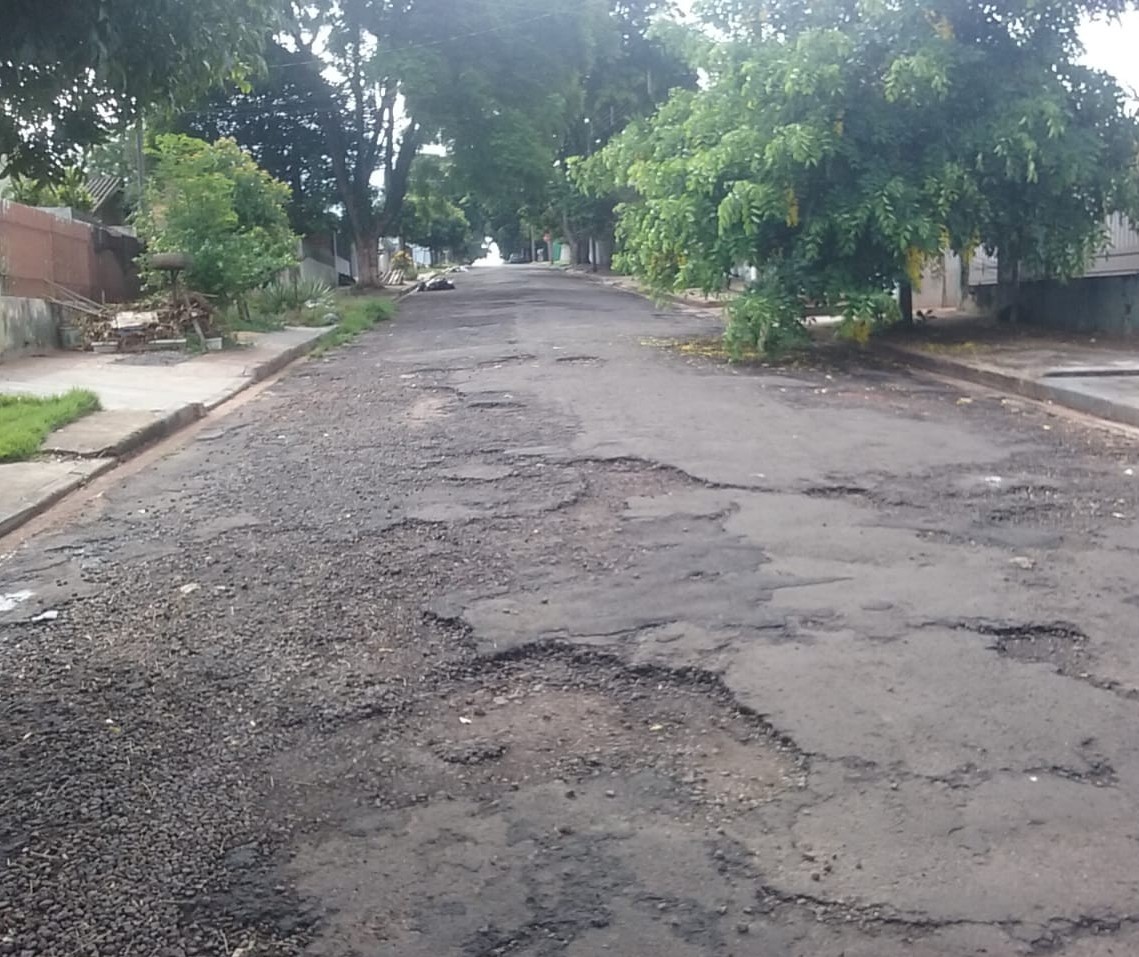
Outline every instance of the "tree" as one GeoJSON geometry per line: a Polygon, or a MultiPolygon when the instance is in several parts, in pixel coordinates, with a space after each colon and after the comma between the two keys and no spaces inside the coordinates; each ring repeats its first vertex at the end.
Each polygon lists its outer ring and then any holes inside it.
{"type": "Polygon", "coordinates": [[[292,55],[275,43],[266,47],[266,70],[249,89],[217,90],[195,108],[181,112],[172,122],[172,131],[211,141],[230,137],[240,144],[265,171],[290,187],[289,219],[293,229],[300,234],[327,232],[337,227],[339,218],[331,211],[338,201],[337,182],[333,174],[322,109],[313,102],[309,69],[290,66],[292,55]]]}
{"type": "Polygon", "coordinates": [[[464,197],[456,194],[452,166],[449,158],[421,153],[414,161],[399,231],[402,240],[430,249],[436,257],[446,251],[459,258],[474,258],[467,255],[482,243],[474,235],[470,222],[462,206],[464,197]]]}
{"type": "Polygon", "coordinates": [[[787,2],[747,3],[721,0],[712,7],[717,28],[730,33],[705,64],[711,80],[704,90],[675,94],[652,121],[635,124],[582,170],[582,181],[596,192],[625,185],[637,194],[619,213],[624,266],[660,288],[720,288],[733,267],[756,268],[759,278],[733,308],[728,334],[737,345],[776,346],[797,335],[808,308],[843,309],[855,331],[897,313],[891,293],[900,284],[919,282],[923,263],[948,248],[966,257],[979,244],[999,252],[1002,260],[1040,276],[1078,273],[1101,241],[1104,218],[1121,203],[1121,186],[1135,156],[1137,137],[1117,83],[1080,63],[1077,28],[1084,14],[1117,10],[1117,3],[1010,0],[985,5],[946,3],[935,9],[916,1],[826,0],[808,5],[787,2]]]}
{"type": "Polygon", "coordinates": [[[169,134],[157,138],[144,212],[138,217],[138,229],[149,253],[178,252],[190,254],[193,263],[184,276],[189,286],[225,301],[240,300],[243,293],[266,282],[296,261],[297,239],[289,229],[286,208],[289,189],[262,170],[230,139],[211,144],[185,136],[169,134]]]}
{"type": "Polygon", "coordinates": [[[152,104],[170,104],[198,94],[224,77],[242,77],[258,66],[258,51],[275,20],[274,0],[54,0],[6,5],[0,40],[0,177],[13,174],[34,178],[51,178],[61,173],[81,148],[102,141],[116,126],[152,104]]]}
{"type": "Polygon", "coordinates": [[[676,89],[695,89],[696,75],[669,27],[674,5],[666,0],[614,0],[610,6],[607,30],[600,44],[595,63],[583,83],[580,108],[564,130],[556,165],[548,170],[542,197],[521,212],[527,224],[543,232],[559,233],[570,244],[572,260],[582,262],[587,239],[612,237],[615,207],[620,197],[617,192],[595,196],[583,193],[571,171],[577,161],[601,149],[608,141],[635,120],[649,116],[676,89]]]}
{"type": "Polygon", "coordinates": [[[519,0],[316,0],[294,4],[291,23],[265,55],[273,87],[272,116],[318,136],[300,154],[286,155],[289,137],[249,122],[236,123],[237,111],[248,104],[235,100],[230,116],[216,121],[297,190],[297,195],[320,196],[321,192],[283,174],[307,166],[330,171],[337,202],[355,241],[362,285],[379,284],[379,239],[398,231],[413,161],[422,144],[443,143],[452,155],[456,178],[467,188],[493,197],[514,196],[516,209],[544,183],[578,79],[589,64],[597,24],[604,15],[602,0],[589,0],[541,11],[519,0]]]}

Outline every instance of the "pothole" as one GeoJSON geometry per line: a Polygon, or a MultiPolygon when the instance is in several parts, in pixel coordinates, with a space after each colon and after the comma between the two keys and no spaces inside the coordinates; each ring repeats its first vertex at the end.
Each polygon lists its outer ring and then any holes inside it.
{"type": "Polygon", "coordinates": [[[520,410],[525,408],[524,404],[515,400],[503,398],[482,398],[466,402],[467,409],[480,410],[520,410]]]}
{"type": "Polygon", "coordinates": [[[670,782],[659,798],[678,816],[725,822],[806,784],[807,759],[760,717],[735,703],[717,679],[699,671],[677,672],[659,668],[628,668],[610,655],[553,644],[527,646],[512,655],[478,663],[424,695],[402,715],[363,720],[317,743],[301,762],[322,764],[320,779],[335,781],[337,792],[354,791],[371,805],[392,810],[441,801],[483,800],[556,782],[571,796],[575,788],[612,789],[615,795],[640,775],[651,774],[670,782]],[[376,759],[363,768],[354,758],[367,741],[376,759]]]}
{"type": "Polygon", "coordinates": [[[605,360],[599,357],[590,355],[569,355],[556,358],[555,361],[558,364],[566,364],[592,366],[599,366],[604,364],[605,360]]]}
{"type": "Polygon", "coordinates": [[[1029,663],[1051,663],[1059,674],[1094,681],[1088,670],[1092,658],[1087,649],[1088,636],[1072,624],[1060,621],[1036,623],[973,621],[956,622],[956,627],[994,638],[993,649],[1002,656],[1029,663]]]}
{"type": "Polygon", "coordinates": [[[869,490],[861,486],[842,484],[835,485],[811,486],[803,490],[803,494],[809,497],[822,498],[833,498],[865,496],[869,494],[869,490]]]}

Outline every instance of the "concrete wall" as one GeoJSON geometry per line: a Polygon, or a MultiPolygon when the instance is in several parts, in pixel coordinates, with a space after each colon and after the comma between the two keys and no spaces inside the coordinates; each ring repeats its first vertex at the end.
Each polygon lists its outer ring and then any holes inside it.
{"type": "Polygon", "coordinates": [[[338,285],[338,273],[334,266],[328,265],[315,259],[306,257],[300,261],[297,267],[300,279],[308,281],[320,281],[334,288],[338,285]]]}
{"type": "Polygon", "coordinates": [[[59,316],[54,306],[41,299],[0,296],[0,361],[49,351],[60,348],[59,316]]]}
{"type": "Polygon", "coordinates": [[[962,265],[960,257],[946,249],[940,259],[924,267],[920,288],[914,290],[913,303],[915,309],[959,309],[964,305],[964,290],[962,284],[962,265]]]}
{"type": "MultiPolygon", "coordinates": [[[[1025,282],[1021,284],[1021,302],[1024,321],[1031,324],[1078,332],[1102,332],[1125,334],[1139,331],[1139,275],[1100,276],[1063,282],[1057,281],[1025,282]]],[[[1005,304],[1000,299],[1000,286],[980,286],[975,291],[978,304],[983,310],[995,313],[1005,304]]]]}

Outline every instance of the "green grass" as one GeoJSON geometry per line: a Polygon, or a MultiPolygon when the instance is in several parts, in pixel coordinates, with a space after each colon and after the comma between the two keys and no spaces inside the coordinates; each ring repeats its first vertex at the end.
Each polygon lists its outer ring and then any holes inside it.
{"type": "Polygon", "coordinates": [[[0,395],[0,463],[26,460],[37,453],[43,441],[51,432],[100,408],[98,397],[88,390],[73,389],[61,395],[42,397],[15,395],[0,395]]]}
{"type": "Polygon", "coordinates": [[[372,328],[380,322],[390,319],[395,313],[395,302],[386,296],[347,295],[339,298],[334,311],[341,317],[339,322],[324,338],[313,354],[319,356],[328,350],[345,344],[360,334],[372,328]]]}

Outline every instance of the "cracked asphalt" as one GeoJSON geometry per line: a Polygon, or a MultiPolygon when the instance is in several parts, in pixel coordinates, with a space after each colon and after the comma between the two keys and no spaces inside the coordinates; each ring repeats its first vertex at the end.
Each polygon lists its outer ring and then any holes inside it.
{"type": "Polygon", "coordinates": [[[583,278],[526,267],[463,274],[457,291],[410,298],[396,319],[341,351],[303,365],[148,468],[114,483],[72,526],[34,538],[0,560],[0,955],[535,957],[570,955],[869,957],[1048,954],[1082,957],[1139,954],[1139,646],[1134,639],[1138,497],[1134,439],[982,390],[962,389],[848,355],[798,367],[731,367],[669,345],[710,331],[709,317],[665,310],[583,278]]]}

